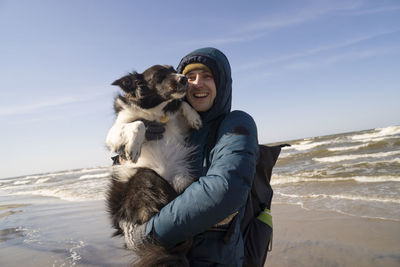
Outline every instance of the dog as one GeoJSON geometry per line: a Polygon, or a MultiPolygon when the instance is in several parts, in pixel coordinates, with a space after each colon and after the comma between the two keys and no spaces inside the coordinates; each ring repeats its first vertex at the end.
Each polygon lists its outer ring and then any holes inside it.
{"type": "Polygon", "coordinates": [[[191,128],[198,129],[203,125],[199,115],[184,99],[188,86],[188,82],[185,76],[177,73],[173,67],[165,65],[156,65],[149,68],[142,73],[131,73],[111,83],[120,87],[125,92],[114,99],[114,108],[116,115],[116,120],[107,135],[106,144],[111,151],[119,154],[126,159],[122,164],[113,167],[110,186],[107,193],[107,204],[113,227],[116,229],[114,236],[124,236],[127,249],[132,249],[137,256],[133,266],[189,266],[185,255],[191,246],[190,239],[171,249],[167,249],[153,242],[149,242],[139,246],[133,246],[128,233],[124,233],[123,229],[137,226],[146,222],[163,207],[185,190],[194,180],[193,171],[190,167],[190,158],[196,148],[188,145],[185,141],[191,128]],[[165,131],[161,140],[145,141],[145,120],[164,123],[165,131]]]}

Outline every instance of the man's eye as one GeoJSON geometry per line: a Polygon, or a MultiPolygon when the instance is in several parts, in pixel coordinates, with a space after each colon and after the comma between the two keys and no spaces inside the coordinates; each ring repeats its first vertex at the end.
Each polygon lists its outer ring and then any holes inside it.
{"type": "Polygon", "coordinates": [[[187,76],[186,79],[187,77],[188,81],[194,81],[195,80],[195,76],[187,76]]]}

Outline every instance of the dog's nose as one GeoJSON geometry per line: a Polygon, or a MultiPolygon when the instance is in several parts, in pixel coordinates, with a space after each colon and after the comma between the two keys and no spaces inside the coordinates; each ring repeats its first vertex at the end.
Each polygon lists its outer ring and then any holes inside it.
{"type": "Polygon", "coordinates": [[[183,76],[179,76],[178,79],[178,83],[182,85],[186,85],[188,81],[186,77],[182,75],[183,76]]]}

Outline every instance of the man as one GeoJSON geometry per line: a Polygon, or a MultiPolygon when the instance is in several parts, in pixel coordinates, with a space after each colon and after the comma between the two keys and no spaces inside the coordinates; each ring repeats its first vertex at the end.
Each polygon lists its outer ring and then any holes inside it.
{"type": "Polygon", "coordinates": [[[243,216],[248,193],[252,183],[257,159],[258,149],[257,131],[255,123],[249,114],[241,111],[231,111],[232,82],[229,61],[221,51],[213,48],[203,48],[194,51],[183,58],[178,66],[177,70],[188,78],[189,86],[186,98],[193,108],[198,111],[202,119],[203,125],[201,129],[192,132],[190,142],[198,147],[194,165],[198,173],[199,179],[188,187],[184,192],[149,220],[144,231],[144,226],[136,228],[134,235],[139,236],[150,235],[165,246],[173,246],[194,236],[192,248],[187,255],[191,266],[242,266],[244,253],[243,242],[240,230],[240,222],[243,216]],[[219,126],[215,146],[209,151],[207,147],[208,135],[212,127],[218,127],[215,122],[224,117],[219,126]],[[227,239],[227,228],[230,233],[227,239]],[[231,219],[236,215],[236,220],[231,219]]]}

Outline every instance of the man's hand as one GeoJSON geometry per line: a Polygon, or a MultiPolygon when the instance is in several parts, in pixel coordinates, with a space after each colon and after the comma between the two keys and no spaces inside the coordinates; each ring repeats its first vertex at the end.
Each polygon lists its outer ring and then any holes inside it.
{"type": "Polygon", "coordinates": [[[123,230],[126,245],[128,249],[130,249],[134,250],[143,245],[147,242],[149,242],[149,240],[146,236],[145,232],[146,228],[146,223],[140,225],[138,224],[133,224],[129,222],[123,221],[122,220],[119,224],[121,229],[123,230]]]}

